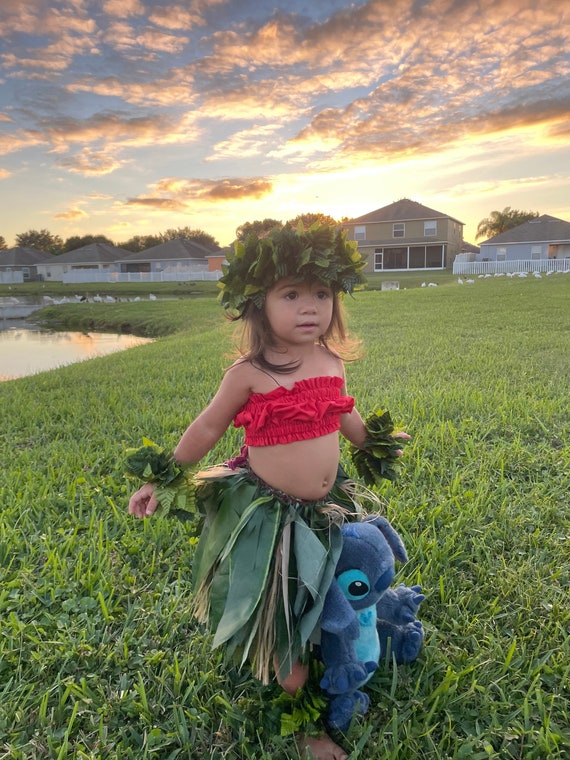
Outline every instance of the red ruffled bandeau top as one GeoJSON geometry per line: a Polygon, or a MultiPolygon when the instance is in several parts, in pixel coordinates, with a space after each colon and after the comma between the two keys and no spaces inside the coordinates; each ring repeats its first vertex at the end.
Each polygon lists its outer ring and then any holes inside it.
{"type": "Polygon", "coordinates": [[[344,383],[343,378],[336,376],[325,376],[301,380],[295,383],[292,389],[280,386],[267,393],[253,393],[234,419],[235,428],[243,427],[245,431],[245,444],[249,446],[262,446],[282,444],[315,438],[340,430],[340,414],[351,412],[354,406],[354,399],[349,396],[341,396],[341,389],[344,383]]]}

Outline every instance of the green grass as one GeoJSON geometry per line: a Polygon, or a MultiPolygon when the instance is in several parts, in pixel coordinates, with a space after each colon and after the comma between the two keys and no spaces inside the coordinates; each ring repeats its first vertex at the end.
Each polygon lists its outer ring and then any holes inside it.
{"type": "MultiPolygon", "coordinates": [[[[397,580],[422,584],[427,597],[420,612],[427,633],[418,661],[408,666],[382,665],[370,685],[373,707],[342,741],[354,760],[566,758],[570,752],[570,560],[568,352],[570,279],[561,275],[539,280],[487,280],[462,288],[449,279],[447,287],[363,293],[347,301],[351,327],[363,340],[364,358],[347,366],[349,388],[362,412],[383,404],[412,435],[401,480],[383,491],[387,514],[404,538],[410,557],[397,580]]],[[[129,351],[1,384],[0,482],[0,758],[256,758],[295,758],[292,741],[278,736],[266,705],[276,693],[227,668],[190,616],[190,578],[193,547],[186,525],[158,518],[139,523],[125,513],[130,488],[122,478],[122,448],[139,442],[143,434],[169,447],[215,391],[231,345],[231,330],[212,299],[144,304],[117,304],[116,325],[168,336],[129,351]]],[[[240,436],[232,429],[205,461],[213,463],[235,451],[240,436]]]]}

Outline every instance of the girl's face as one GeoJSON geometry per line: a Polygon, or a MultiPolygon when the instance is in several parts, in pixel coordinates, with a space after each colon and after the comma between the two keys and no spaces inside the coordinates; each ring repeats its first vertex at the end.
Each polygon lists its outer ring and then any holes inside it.
{"type": "Polygon", "coordinates": [[[287,345],[300,345],[317,342],[327,331],[331,322],[333,311],[333,295],[332,290],[317,281],[294,283],[294,277],[281,279],[267,292],[264,305],[265,313],[274,337],[279,343],[287,345]]]}

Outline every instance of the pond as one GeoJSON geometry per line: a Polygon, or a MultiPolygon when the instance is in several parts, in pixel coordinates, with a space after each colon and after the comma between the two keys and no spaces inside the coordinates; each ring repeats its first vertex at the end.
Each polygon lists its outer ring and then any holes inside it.
{"type": "Polygon", "coordinates": [[[0,381],[10,380],[43,371],[57,368],[64,365],[108,354],[150,342],[152,339],[108,333],[88,333],[64,331],[58,332],[48,331],[19,320],[0,320],[0,381]]]}

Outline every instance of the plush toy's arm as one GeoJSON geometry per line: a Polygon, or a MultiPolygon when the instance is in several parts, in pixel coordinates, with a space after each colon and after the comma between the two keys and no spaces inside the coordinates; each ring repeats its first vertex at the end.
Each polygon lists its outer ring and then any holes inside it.
{"type": "Polygon", "coordinates": [[[415,620],[420,604],[426,598],[421,592],[421,587],[417,585],[410,587],[401,584],[397,587],[387,589],[382,595],[377,604],[377,614],[378,618],[396,625],[406,624],[415,620]]]}
{"type": "Polygon", "coordinates": [[[421,603],[425,597],[421,592],[421,587],[416,585],[409,588],[401,583],[398,587],[388,589],[382,596],[377,604],[377,628],[383,655],[393,655],[397,663],[410,662],[416,659],[423,643],[424,633],[421,622],[416,619],[416,614],[421,603]]]}
{"type": "Polygon", "coordinates": [[[326,669],[320,686],[331,694],[340,694],[354,689],[365,681],[376,666],[375,662],[371,668],[369,663],[359,663],[356,653],[354,643],[360,633],[360,626],[355,612],[343,593],[335,578],[330,587],[325,602],[321,622],[321,656],[326,669]]]}
{"type": "Polygon", "coordinates": [[[377,668],[377,662],[359,662],[356,655],[353,639],[321,631],[321,656],[326,668],[324,675],[320,683],[321,687],[330,694],[341,694],[355,690],[367,680],[372,672],[377,668]]]}
{"type": "Polygon", "coordinates": [[[360,627],[355,612],[344,595],[336,579],[334,579],[331,584],[327,593],[323,609],[321,620],[321,630],[341,636],[350,640],[358,638],[360,627]]]}
{"type": "Polygon", "coordinates": [[[382,649],[382,656],[390,659],[393,655],[397,664],[412,662],[417,658],[422,647],[424,636],[423,626],[419,620],[414,621],[400,626],[384,621],[378,621],[377,629],[382,649]]]}

